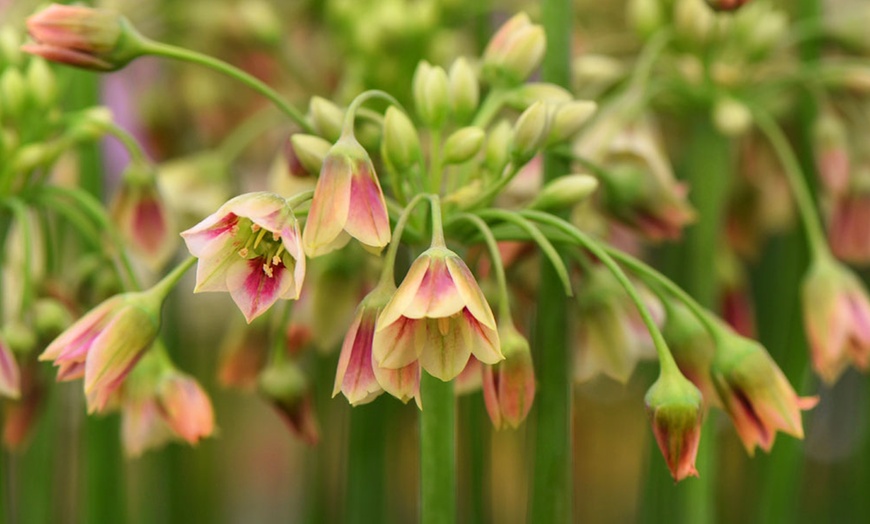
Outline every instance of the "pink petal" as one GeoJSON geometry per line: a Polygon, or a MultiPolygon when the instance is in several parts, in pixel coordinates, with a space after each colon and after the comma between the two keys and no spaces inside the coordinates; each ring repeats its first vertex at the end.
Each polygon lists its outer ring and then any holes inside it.
{"type": "Polygon", "coordinates": [[[0,397],[4,396],[10,398],[19,398],[21,391],[21,377],[19,368],[14,355],[9,347],[0,338],[0,397]]]}
{"type": "Polygon", "coordinates": [[[317,183],[303,234],[303,245],[308,256],[315,257],[332,251],[339,236],[343,231],[348,218],[351,194],[351,166],[348,158],[342,155],[327,155],[317,183]]]}
{"type": "Polygon", "coordinates": [[[223,245],[230,242],[238,228],[239,216],[232,213],[224,213],[222,209],[208,217],[195,226],[181,233],[189,251],[193,256],[200,257],[206,253],[215,251],[215,245],[223,245]]]}
{"type": "Polygon", "coordinates": [[[428,271],[430,263],[430,258],[424,253],[415,260],[399,287],[381,313],[377,322],[377,331],[384,329],[398,320],[417,298],[422,282],[428,271]]]}
{"type": "Polygon", "coordinates": [[[121,306],[122,298],[115,296],[101,303],[63,332],[47,347],[39,357],[39,361],[55,360],[64,355],[68,356],[72,354],[83,356],[87,351],[94,338],[107,324],[111,315],[121,306]]]}
{"type": "Polygon", "coordinates": [[[448,317],[457,313],[464,308],[463,298],[457,290],[444,258],[434,255],[430,260],[428,269],[423,276],[414,298],[402,312],[404,316],[411,318],[441,318],[448,317]]]}
{"type": "Polygon", "coordinates": [[[462,259],[457,256],[453,256],[446,259],[446,264],[455,286],[465,305],[469,312],[482,324],[491,329],[496,329],[496,324],[490,307],[471,272],[462,259]]]}
{"type": "Polygon", "coordinates": [[[376,379],[373,368],[372,349],[375,319],[377,311],[364,308],[359,311],[344,340],[338,365],[333,395],[337,395],[340,390],[352,405],[359,405],[373,400],[382,390],[376,379]]]}
{"type": "Polygon", "coordinates": [[[356,172],[352,175],[351,184],[349,210],[345,228],[350,235],[366,245],[380,248],[389,243],[391,234],[389,220],[383,194],[373,167],[369,161],[358,161],[356,172]]]}
{"type": "Polygon", "coordinates": [[[279,298],[295,294],[294,280],[282,263],[272,267],[272,276],[267,275],[263,269],[264,259],[242,260],[238,263],[230,266],[227,272],[226,284],[234,301],[244,315],[248,323],[271,307],[279,298]]]}

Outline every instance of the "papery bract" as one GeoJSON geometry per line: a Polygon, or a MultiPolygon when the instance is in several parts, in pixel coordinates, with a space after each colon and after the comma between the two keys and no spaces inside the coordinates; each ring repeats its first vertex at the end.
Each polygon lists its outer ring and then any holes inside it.
{"type": "Polygon", "coordinates": [[[278,195],[266,191],[241,195],[232,199],[197,225],[181,234],[190,252],[199,259],[195,292],[224,291],[229,292],[249,323],[267,310],[279,299],[295,299],[299,297],[305,273],[305,259],[301,244],[298,222],[286,200],[278,195]]]}
{"type": "Polygon", "coordinates": [[[500,349],[495,321],[488,303],[467,266],[458,255],[446,248],[434,246],[421,254],[413,264],[397,291],[378,318],[373,347],[375,359],[382,368],[393,369],[402,368],[418,360],[423,368],[432,375],[445,381],[451,380],[461,372],[472,353],[482,363],[493,364],[503,359],[500,349]]]}

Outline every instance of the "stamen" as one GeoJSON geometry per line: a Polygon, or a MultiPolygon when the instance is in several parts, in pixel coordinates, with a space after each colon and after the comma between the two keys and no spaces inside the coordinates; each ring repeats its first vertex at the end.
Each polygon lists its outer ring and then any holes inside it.
{"type": "Polygon", "coordinates": [[[279,233],[277,232],[273,232],[272,234],[272,238],[274,241],[278,241],[281,238],[279,233]]]}
{"type": "Polygon", "coordinates": [[[243,258],[247,258],[249,252],[247,247],[244,247],[238,251],[238,254],[243,258]]]}
{"type": "Polygon", "coordinates": [[[252,231],[255,232],[260,231],[261,227],[257,224],[256,223],[252,223],[251,228],[252,231]]]}
{"type": "Polygon", "coordinates": [[[273,271],[272,266],[271,266],[267,263],[263,265],[263,270],[266,275],[271,278],[273,277],[273,271]]]}
{"type": "Polygon", "coordinates": [[[265,229],[260,229],[258,225],[257,227],[259,232],[254,243],[254,249],[256,249],[261,241],[265,235],[266,231],[265,229]]]}

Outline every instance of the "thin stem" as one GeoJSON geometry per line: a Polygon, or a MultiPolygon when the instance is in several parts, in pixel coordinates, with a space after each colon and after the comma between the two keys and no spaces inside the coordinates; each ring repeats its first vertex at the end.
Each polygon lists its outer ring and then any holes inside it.
{"type": "Polygon", "coordinates": [[[798,160],[779,126],[765,113],[756,109],[753,113],[757,125],[770,142],[781,162],[796,202],[806,233],[811,253],[815,259],[832,257],[829,250],[823,228],[810,191],[807,185],[798,160]]]}
{"type": "Polygon", "coordinates": [[[440,194],[442,189],[443,171],[441,153],[441,130],[432,130],[430,137],[430,161],[428,177],[429,183],[429,191],[436,194],[440,194]]]}
{"type": "Polygon", "coordinates": [[[430,202],[432,217],[432,240],[431,245],[434,247],[445,247],[446,245],[443,228],[442,215],[439,195],[427,194],[426,197],[430,202]]]}
{"type": "Polygon", "coordinates": [[[422,201],[429,196],[425,194],[418,194],[411,200],[402,212],[397,221],[392,234],[392,239],[387,252],[384,258],[384,265],[378,285],[388,285],[395,286],[395,277],[394,272],[395,262],[404,230],[414,208],[422,201]]]}
{"type": "Polygon", "coordinates": [[[290,197],[286,198],[287,205],[292,208],[297,207],[306,202],[312,199],[314,194],[314,190],[306,190],[290,197]]]}
{"type": "Polygon", "coordinates": [[[168,274],[156,284],[152,287],[150,291],[155,293],[160,299],[164,299],[174,288],[178,283],[187,270],[195,264],[197,260],[195,257],[189,257],[177,266],[168,274]]]}
{"type": "Polygon", "coordinates": [[[499,319],[507,322],[511,322],[510,301],[503,262],[499,251],[497,242],[491,230],[484,220],[475,215],[464,213],[460,213],[453,218],[456,220],[464,220],[475,226],[482,236],[487,247],[493,270],[495,274],[499,295],[499,319]]]}
{"type": "Polygon", "coordinates": [[[404,110],[399,102],[393,97],[384,91],[378,90],[368,90],[357,96],[352,102],[348,108],[345,115],[345,119],[343,123],[342,136],[352,136],[353,134],[355,119],[357,112],[362,104],[372,99],[379,98],[383,99],[396,106],[404,112],[404,110]]]}
{"type": "Polygon", "coordinates": [[[518,174],[522,166],[511,162],[506,169],[506,172],[493,184],[484,190],[477,198],[467,205],[463,206],[466,209],[471,210],[487,204],[496,196],[500,193],[503,188],[518,174]]]}
{"type": "Polygon", "coordinates": [[[35,240],[32,235],[31,226],[27,213],[27,208],[20,200],[13,198],[6,202],[12,211],[19,228],[19,236],[23,243],[24,266],[22,267],[23,273],[22,283],[23,287],[23,293],[21,301],[19,314],[22,318],[30,308],[35,296],[31,271],[36,270],[33,266],[33,255],[32,242],[35,240]]]}
{"type": "Polygon", "coordinates": [[[505,92],[499,88],[495,88],[488,93],[474,118],[471,125],[482,128],[486,128],[494,117],[498,114],[505,102],[505,92]]]}
{"type": "Polygon", "coordinates": [[[422,498],[421,509],[421,524],[453,524],[456,520],[456,499],[455,478],[456,474],[455,453],[455,398],[452,381],[444,382],[423,371],[421,379],[421,388],[422,402],[425,407],[420,415],[421,483],[422,498]]]}
{"type": "Polygon", "coordinates": [[[667,29],[662,29],[657,32],[645,45],[635,65],[627,90],[638,92],[643,92],[651,74],[655,62],[660,55],[666,48],[672,37],[672,32],[667,29]]]}
{"type": "Polygon", "coordinates": [[[313,127],[308,123],[303,115],[274,90],[266,84],[248,73],[219,59],[194,51],[155,41],[148,41],[143,44],[143,50],[145,54],[173,59],[201,65],[222,73],[235,79],[264,95],[292,120],[308,133],[314,133],[313,127]]]}
{"type": "Polygon", "coordinates": [[[107,134],[113,136],[120,142],[130,155],[131,162],[141,163],[146,165],[151,164],[142,147],[134,136],[124,129],[117,125],[110,122],[103,125],[107,134]]]}

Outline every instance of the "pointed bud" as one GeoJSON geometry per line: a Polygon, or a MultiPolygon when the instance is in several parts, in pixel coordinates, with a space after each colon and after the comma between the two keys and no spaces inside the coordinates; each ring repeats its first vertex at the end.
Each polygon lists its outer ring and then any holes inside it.
{"type": "Polygon", "coordinates": [[[340,137],[344,118],[344,111],[334,103],[317,95],[311,98],[309,105],[309,115],[313,126],[317,133],[323,138],[332,143],[336,142],[340,137]]]}
{"type": "Polygon", "coordinates": [[[17,117],[24,109],[27,98],[27,86],[24,78],[18,68],[10,67],[5,69],[0,76],[0,100],[2,100],[3,110],[5,114],[13,118],[17,117]]]}
{"type": "Polygon", "coordinates": [[[272,364],[261,373],[258,383],[260,394],[270,401],[287,424],[290,430],[307,444],[316,445],[320,437],[319,425],[316,420],[313,408],[310,387],[308,380],[298,365],[291,360],[272,364]]]}
{"type": "Polygon", "coordinates": [[[574,174],[560,177],[550,182],[541,189],[528,208],[548,211],[570,208],[589,197],[598,188],[598,182],[595,177],[584,174],[574,174]]]}
{"type": "Polygon", "coordinates": [[[27,21],[28,31],[36,43],[22,46],[23,51],[40,56],[48,60],[97,71],[113,71],[121,68],[134,59],[145,53],[145,39],[139,35],[125,18],[110,10],[78,6],[70,6],[53,4],[32,16],[27,21]]]}
{"type": "Polygon", "coordinates": [[[57,86],[55,76],[45,60],[35,57],[30,60],[27,72],[27,83],[28,89],[34,99],[40,108],[47,109],[53,106],[57,99],[57,86]]]}
{"type": "Polygon", "coordinates": [[[552,123],[547,141],[547,145],[557,144],[571,140],[582,128],[589,120],[597,109],[597,103],[590,101],[582,101],[578,100],[562,104],[556,107],[552,119],[552,123]]]}
{"type": "Polygon", "coordinates": [[[658,446],[675,481],[679,481],[689,476],[698,476],[695,464],[701,433],[701,425],[703,414],[702,397],[700,391],[689,381],[677,372],[667,375],[663,373],[647,392],[645,401],[658,446]]]}
{"type": "Polygon", "coordinates": [[[697,47],[703,46],[712,35],[715,27],[716,19],[709,7],[704,4],[702,0],[676,0],[674,4],[674,24],[677,35],[688,44],[697,47]]]}
{"type": "Polygon", "coordinates": [[[420,141],[416,128],[407,115],[401,110],[391,105],[386,111],[384,118],[383,140],[381,145],[383,157],[387,160],[392,168],[401,173],[420,161],[422,155],[420,141]]]}
{"type": "Polygon", "coordinates": [[[444,163],[448,165],[453,164],[460,164],[471,160],[481,149],[485,136],[484,132],[480,127],[471,126],[457,130],[446,139],[442,152],[444,163]]]}
{"type": "Polygon", "coordinates": [[[476,74],[465,58],[460,57],[451,65],[448,75],[450,107],[454,121],[461,123],[468,122],[474,114],[478,107],[480,94],[480,88],[476,74]]]}
{"type": "Polygon", "coordinates": [[[200,439],[210,436],[214,430],[214,416],[211,402],[208,396],[196,380],[189,376],[177,371],[166,373],[157,387],[157,397],[162,416],[175,434],[190,444],[196,444],[200,439]]]}
{"type": "Polygon", "coordinates": [[[500,177],[502,171],[509,159],[509,153],[513,135],[513,128],[507,120],[500,120],[496,125],[491,128],[488,134],[485,150],[485,164],[490,173],[500,177]]]}
{"type": "Polygon", "coordinates": [[[445,123],[449,108],[449,83],[447,75],[443,68],[431,65],[424,61],[418,65],[413,81],[413,87],[415,107],[420,120],[431,129],[440,129],[445,123]]]}
{"type": "Polygon", "coordinates": [[[548,135],[551,121],[547,104],[539,101],[535,103],[522,113],[514,126],[510,150],[512,156],[518,164],[523,164],[532,158],[544,144],[548,135]]]}
{"type": "Polygon", "coordinates": [[[526,418],[533,403],[536,391],[534,370],[529,343],[516,329],[510,321],[498,329],[504,360],[496,364],[483,366],[483,386],[486,409],[496,430],[508,427],[516,429],[526,418]]]}
{"type": "Polygon", "coordinates": [[[493,36],[483,54],[483,72],[489,82],[495,84],[517,85],[523,82],[540,65],[546,46],[546,38],[542,27],[531,23],[529,17],[524,13],[519,13],[505,23],[493,36]]]}
{"type": "Polygon", "coordinates": [[[318,136],[300,133],[294,133],[290,139],[291,145],[296,158],[304,171],[310,174],[320,173],[325,157],[332,145],[329,141],[318,136]]]}
{"type": "Polygon", "coordinates": [[[21,38],[12,24],[7,24],[0,28],[0,65],[11,66],[20,66],[22,62],[22,56],[20,48],[21,44],[21,38]]]}
{"type": "Polygon", "coordinates": [[[628,12],[627,15],[630,24],[641,37],[648,38],[652,36],[664,23],[665,12],[663,14],[662,4],[657,0],[630,0],[627,7],[628,12]]]}
{"type": "Polygon", "coordinates": [[[510,107],[519,111],[523,111],[536,102],[540,101],[556,105],[571,102],[573,98],[572,94],[564,88],[555,84],[539,82],[529,82],[510,90],[505,98],[505,104],[510,107]]]}

